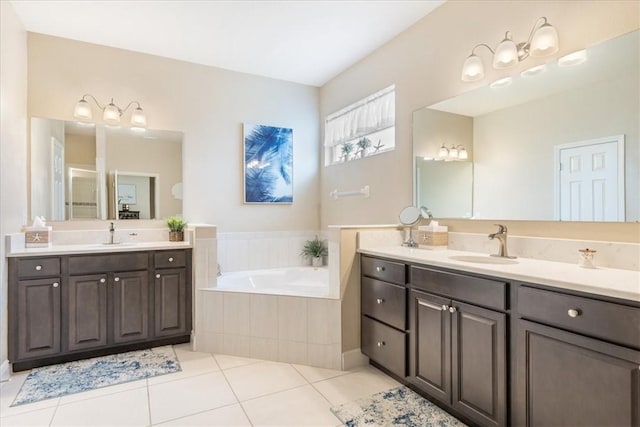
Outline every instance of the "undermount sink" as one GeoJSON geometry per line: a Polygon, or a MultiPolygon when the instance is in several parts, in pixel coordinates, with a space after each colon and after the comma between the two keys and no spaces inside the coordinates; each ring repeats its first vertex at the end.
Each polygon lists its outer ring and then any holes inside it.
{"type": "Polygon", "coordinates": [[[133,246],[137,244],[137,242],[117,242],[111,243],[106,242],[96,245],[99,246],[133,246]]]}
{"type": "Polygon", "coordinates": [[[496,257],[488,256],[466,256],[463,255],[459,256],[450,256],[449,258],[453,260],[472,263],[489,264],[503,265],[506,264],[518,264],[518,262],[513,259],[496,257]]]}

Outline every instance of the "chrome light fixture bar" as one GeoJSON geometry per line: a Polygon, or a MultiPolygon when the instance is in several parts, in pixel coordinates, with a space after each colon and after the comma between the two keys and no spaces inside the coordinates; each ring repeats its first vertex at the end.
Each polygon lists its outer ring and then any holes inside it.
{"type": "Polygon", "coordinates": [[[76,104],[74,110],[74,115],[77,119],[87,121],[92,119],[92,112],[91,107],[87,99],[91,99],[97,105],[99,109],[103,111],[103,119],[106,123],[115,125],[120,123],[121,117],[134,103],[136,106],[131,115],[131,125],[136,128],[146,128],[147,124],[146,116],[138,101],[131,101],[125,108],[121,108],[115,104],[112,98],[109,104],[105,106],[101,105],[97,99],[92,94],[85,94],[76,104]]]}
{"type": "Polygon", "coordinates": [[[493,54],[493,59],[492,64],[495,69],[502,69],[514,66],[528,57],[541,57],[551,55],[557,52],[559,48],[558,37],[556,29],[549,24],[546,17],[542,17],[537,20],[532,29],[526,42],[515,43],[512,38],[511,32],[507,31],[504,38],[498,45],[494,51],[489,45],[482,43],[477,45],[473,48],[470,56],[465,60],[462,71],[461,79],[466,82],[471,82],[481,80],[484,76],[484,67],[481,59],[475,54],[475,50],[479,47],[484,46],[493,54]]]}

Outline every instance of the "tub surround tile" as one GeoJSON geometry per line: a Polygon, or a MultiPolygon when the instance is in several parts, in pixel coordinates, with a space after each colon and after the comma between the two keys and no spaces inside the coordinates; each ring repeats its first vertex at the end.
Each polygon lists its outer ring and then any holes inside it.
{"type": "Polygon", "coordinates": [[[341,316],[341,305],[339,300],[315,299],[309,299],[307,307],[308,310],[307,333],[309,343],[322,344],[333,344],[340,343],[341,326],[340,322],[341,316]]]}
{"type": "Polygon", "coordinates": [[[250,306],[251,314],[250,335],[254,337],[278,339],[278,296],[252,294],[250,296],[251,308],[250,306]]]}
{"type": "Polygon", "coordinates": [[[223,324],[223,332],[226,334],[237,334],[247,336],[250,334],[251,296],[250,294],[237,293],[223,293],[223,311],[224,315],[223,324]]]}
{"type": "Polygon", "coordinates": [[[247,336],[231,334],[223,334],[223,353],[245,357],[251,357],[251,348],[252,338],[247,336]]]}
{"type": "Polygon", "coordinates": [[[307,298],[279,296],[278,299],[278,338],[282,340],[299,342],[303,343],[307,342],[307,298]]]}
{"type": "Polygon", "coordinates": [[[219,333],[201,332],[196,332],[196,348],[199,350],[205,351],[213,353],[224,353],[224,334],[219,333]]]}
{"type": "Polygon", "coordinates": [[[322,367],[332,369],[342,369],[341,356],[341,344],[315,344],[309,343],[307,346],[307,350],[308,358],[306,364],[313,366],[322,367]]]}
{"type": "MultiPolygon", "coordinates": [[[[224,294],[216,292],[208,292],[199,292],[198,295],[199,304],[201,304],[201,331],[205,332],[224,333],[224,294]]],[[[231,321],[231,316],[230,314],[229,321],[231,321]]]]}
{"type": "Polygon", "coordinates": [[[278,360],[278,340],[276,339],[263,338],[255,337],[250,338],[251,345],[250,353],[252,358],[267,360],[278,360]]]}
{"type": "Polygon", "coordinates": [[[341,423],[331,412],[329,402],[309,384],[301,387],[262,397],[243,402],[242,404],[249,418],[254,425],[302,426],[334,426],[341,423]]]}
{"type": "Polygon", "coordinates": [[[206,374],[180,380],[149,386],[148,390],[150,406],[151,422],[154,424],[186,416],[232,404],[237,402],[234,394],[221,371],[206,374]],[[176,402],[176,396],[179,396],[179,402],[176,402]]]}
{"type": "Polygon", "coordinates": [[[280,362],[291,363],[304,364],[308,363],[307,350],[307,344],[298,342],[287,341],[279,340],[278,343],[278,355],[277,360],[280,362]]]}
{"type": "Polygon", "coordinates": [[[228,381],[239,400],[241,402],[258,397],[301,386],[307,384],[306,380],[290,365],[281,363],[271,362],[263,362],[229,369],[223,371],[228,381]]]}

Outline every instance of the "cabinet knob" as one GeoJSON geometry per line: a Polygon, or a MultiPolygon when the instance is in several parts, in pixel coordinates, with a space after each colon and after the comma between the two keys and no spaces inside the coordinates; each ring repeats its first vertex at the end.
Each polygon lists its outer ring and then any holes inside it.
{"type": "Polygon", "coordinates": [[[384,303],[384,299],[380,298],[379,298],[377,299],[376,300],[377,304],[381,304],[384,303]]]}
{"type": "Polygon", "coordinates": [[[458,310],[454,307],[452,305],[449,309],[450,314],[451,313],[454,313],[458,310]]]}
{"type": "Polygon", "coordinates": [[[441,311],[445,311],[449,310],[449,306],[447,305],[442,305],[441,309],[443,310],[441,311]]]}
{"type": "Polygon", "coordinates": [[[169,257],[168,260],[169,262],[173,262],[174,260],[174,258],[173,257],[169,257]]]}
{"type": "Polygon", "coordinates": [[[114,280],[115,282],[119,282],[120,280],[120,278],[119,277],[115,277],[114,280]]]}
{"type": "Polygon", "coordinates": [[[579,309],[569,309],[567,313],[569,317],[574,318],[578,317],[581,313],[579,309]]]}
{"type": "Polygon", "coordinates": [[[41,265],[37,265],[36,267],[35,265],[35,269],[36,271],[40,271],[42,270],[42,266],[41,265]]]}
{"type": "Polygon", "coordinates": [[[377,266],[376,269],[377,272],[383,272],[385,271],[385,267],[383,266],[377,266]]]}
{"type": "Polygon", "coordinates": [[[156,274],[156,276],[155,277],[159,279],[161,276],[160,274],[156,274]]]}
{"type": "Polygon", "coordinates": [[[55,288],[57,288],[59,285],[59,283],[57,282],[55,282],[51,285],[55,288]]]}
{"type": "Polygon", "coordinates": [[[383,341],[378,341],[377,343],[377,347],[382,347],[386,345],[387,344],[383,341]]]}
{"type": "Polygon", "coordinates": [[[101,278],[100,281],[100,283],[105,283],[106,281],[106,279],[105,278],[101,278]]]}

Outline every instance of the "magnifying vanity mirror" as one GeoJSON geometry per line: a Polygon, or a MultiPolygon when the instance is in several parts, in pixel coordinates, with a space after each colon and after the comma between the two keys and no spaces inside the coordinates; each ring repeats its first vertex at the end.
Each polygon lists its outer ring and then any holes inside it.
{"type": "Polygon", "coordinates": [[[43,216],[49,221],[101,219],[158,219],[182,213],[182,144],[183,134],[179,132],[147,129],[142,131],[122,126],[112,126],[38,118],[31,118],[30,209],[31,217],[43,216]]]}
{"type": "Polygon", "coordinates": [[[586,49],[587,61],[580,65],[560,67],[555,59],[547,63],[545,71],[535,75],[515,75],[510,86],[492,88],[485,86],[413,112],[413,143],[415,164],[414,195],[415,206],[428,205],[436,218],[474,218],[499,220],[640,221],[640,86],[639,58],[640,54],[640,31],[635,31],[586,49]],[[465,148],[467,160],[453,159],[446,155],[453,147],[458,151],[465,148]]]}
{"type": "Polygon", "coordinates": [[[399,217],[401,224],[405,226],[407,230],[407,239],[402,246],[413,247],[419,246],[413,239],[411,231],[411,227],[419,222],[422,218],[431,218],[431,214],[429,210],[424,207],[418,208],[414,206],[407,206],[400,212],[399,217]]]}

